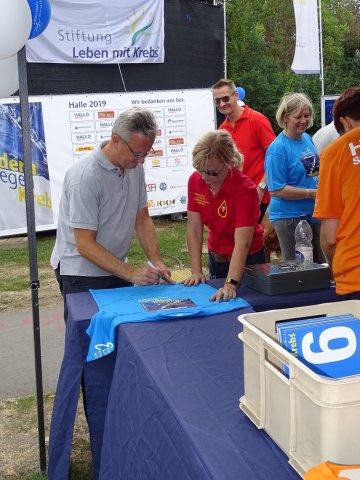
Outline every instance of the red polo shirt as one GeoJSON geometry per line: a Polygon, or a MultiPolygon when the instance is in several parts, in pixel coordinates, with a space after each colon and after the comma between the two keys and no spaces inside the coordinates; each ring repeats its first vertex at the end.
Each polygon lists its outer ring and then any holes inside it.
{"type": "Polygon", "coordinates": [[[188,211],[196,212],[200,213],[201,221],[209,228],[208,239],[208,248],[213,251],[221,255],[231,255],[234,248],[234,235],[236,227],[241,227],[254,226],[255,228],[253,240],[249,252],[251,254],[261,250],[263,246],[263,229],[258,223],[259,213],[259,200],[255,184],[238,169],[234,167],[228,174],[223,183],[219,192],[214,195],[211,194],[209,187],[202,178],[200,173],[194,172],[190,177],[188,183],[188,211]]]}
{"type": "MultiPolygon", "coordinates": [[[[256,186],[259,184],[264,174],[264,162],[266,150],[276,137],[269,120],[263,114],[252,109],[245,105],[244,110],[240,118],[235,123],[233,127],[227,117],[218,129],[224,129],[230,133],[239,150],[244,156],[242,172],[252,180],[256,186]]],[[[266,192],[261,203],[270,203],[270,194],[266,192]]]]}

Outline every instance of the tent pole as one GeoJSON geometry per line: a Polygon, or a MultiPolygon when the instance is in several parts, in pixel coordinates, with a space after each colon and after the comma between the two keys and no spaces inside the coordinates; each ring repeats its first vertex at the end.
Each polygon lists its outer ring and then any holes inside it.
{"type": "Polygon", "coordinates": [[[224,12],[224,78],[227,78],[227,39],[226,41],[227,36],[227,32],[226,15],[226,0],[224,0],[223,6],[224,12]]]}
{"type": "Polygon", "coordinates": [[[319,37],[320,65],[320,71],[321,93],[321,98],[323,98],[325,93],[324,86],[324,71],[323,50],[323,41],[322,20],[322,7],[321,0],[318,0],[318,15],[319,33],[319,37]]]}
{"type": "Polygon", "coordinates": [[[35,220],[34,197],[34,191],[32,171],[32,163],[31,142],[30,121],[28,95],[27,70],[26,63],[26,51],[24,46],[18,53],[19,91],[22,132],[22,140],[25,184],[27,228],[29,259],[30,284],[32,299],[33,331],[34,347],[37,401],[38,429],[40,469],[41,473],[45,473],[46,469],[46,454],[45,439],[44,416],[42,373],[40,331],[38,291],[39,287],[37,257],[35,220]]]}

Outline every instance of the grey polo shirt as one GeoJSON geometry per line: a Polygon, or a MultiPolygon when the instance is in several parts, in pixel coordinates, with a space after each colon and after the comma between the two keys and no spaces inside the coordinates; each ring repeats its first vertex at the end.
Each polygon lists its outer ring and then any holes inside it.
{"type": "Polygon", "coordinates": [[[103,142],[95,151],[76,162],[67,172],[64,179],[62,195],[60,203],[56,243],[51,258],[51,266],[56,269],[60,261],[60,274],[65,275],[90,276],[105,276],[109,274],[80,255],[77,249],[73,229],[77,228],[97,231],[96,241],[121,260],[125,260],[129,251],[136,218],[138,210],[147,206],[147,201],[144,171],[143,166],[139,164],[135,169],[126,169],[122,176],[119,168],[115,167],[103,153],[102,148],[108,142],[103,142]]]}

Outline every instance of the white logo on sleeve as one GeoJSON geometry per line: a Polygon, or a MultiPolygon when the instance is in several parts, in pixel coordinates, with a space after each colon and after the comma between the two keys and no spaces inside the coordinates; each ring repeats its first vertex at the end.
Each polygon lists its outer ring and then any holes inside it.
{"type": "Polygon", "coordinates": [[[359,150],[360,150],[360,146],[360,144],[356,145],[353,144],[355,143],[349,143],[349,147],[351,154],[353,157],[353,164],[356,165],[360,164],[360,151],[359,152],[359,154],[357,154],[357,150],[359,150]]]}

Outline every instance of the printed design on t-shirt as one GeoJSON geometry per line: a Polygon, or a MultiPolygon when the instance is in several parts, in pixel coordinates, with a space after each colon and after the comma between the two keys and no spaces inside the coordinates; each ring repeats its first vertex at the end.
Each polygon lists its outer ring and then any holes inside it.
{"type": "Polygon", "coordinates": [[[348,144],[351,154],[353,158],[352,161],[353,161],[353,165],[359,165],[360,163],[360,143],[357,145],[356,145],[352,142],[348,144]]]}
{"type": "Polygon", "coordinates": [[[314,177],[319,175],[319,162],[320,160],[318,154],[311,151],[307,151],[309,152],[304,153],[300,160],[304,167],[306,172],[306,176],[309,177],[314,177]]]}
{"type": "Polygon", "coordinates": [[[209,203],[204,194],[199,193],[195,193],[194,195],[194,199],[197,204],[202,205],[208,205],[209,203]]]}
{"type": "Polygon", "coordinates": [[[218,211],[218,215],[222,218],[226,218],[228,212],[227,207],[226,201],[224,200],[218,208],[217,213],[218,211]]]}
{"type": "Polygon", "coordinates": [[[183,298],[175,299],[167,297],[160,297],[156,298],[141,299],[137,301],[141,304],[145,311],[149,311],[151,312],[155,311],[170,310],[179,309],[192,308],[198,306],[189,298],[183,298]]]}

